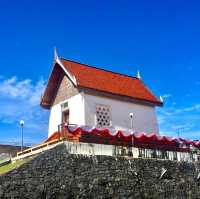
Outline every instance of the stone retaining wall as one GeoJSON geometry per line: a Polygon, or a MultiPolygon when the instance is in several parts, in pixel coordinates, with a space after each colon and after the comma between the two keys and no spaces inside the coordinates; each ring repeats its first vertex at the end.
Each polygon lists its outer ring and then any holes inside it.
{"type": "Polygon", "coordinates": [[[162,161],[146,159],[129,159],[120,157],[102,156],[95,156],[73,155],[67,152],[65,143],[54,148],[39,155],[29,162],[7,174],[0,177],[0,198],[71,198],[69,199],[78,198],[111,198],[116,199],[120,198],[151,199],[157,199],[161,198],[172,199],[188,199],[192,198],[196,199],[200,198],[200,189],[199,170],[200,166],[196,163],[187,163],[175,162],[164,160],[162,161]]]}

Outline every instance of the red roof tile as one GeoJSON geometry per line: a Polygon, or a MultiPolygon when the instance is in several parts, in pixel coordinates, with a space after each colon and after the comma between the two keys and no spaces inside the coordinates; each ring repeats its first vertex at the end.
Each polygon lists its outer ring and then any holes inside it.
{"type": "MultiPolygon", "coordinates": [[[[148,102],[154,105],[158,105],[162,106],[162,102],[154,96],[150,90],[146,87],[140,79],[133,77],[101,69],[76,62],[64,59],[60,59],[63,65],[68,72],[75,77],[78,87],[82,87],[113,94],[115,95],[128,97],[145,102],[148,102]]],[[[43,96],[41,100],[41,106],[45,108],[50,108],[52,101],[55,96],[56,90],[58,87],[60,77],[64,72],[62,68],[60,67],[58,63],[55,63],[54,67],[51,74],[46,88],[43,96]]]]}
{"type": "Polygon", "coordinates": [[[84,87],[101,91],[119,95],[124,96],[130,97],[136,99],[147,101],[152,103],[156,105],[162,105],[162,102],[155,97],[149,89],[145,86],[141,80],[135,77],[133,77],[101,69],[72,61],[63,59],[61,59],[61,61],[64,66],[71,74],[75,76],[78,85],[84,87]]]}

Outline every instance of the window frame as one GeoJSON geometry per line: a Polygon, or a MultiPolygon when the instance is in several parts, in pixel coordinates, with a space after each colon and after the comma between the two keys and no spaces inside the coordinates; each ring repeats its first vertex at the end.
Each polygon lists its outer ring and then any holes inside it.
{"type": "Polygon", "coordinates": [[[63,123],[63,113],[64,115],[67,111],[68,113],[68,121],[69,119],[68,124],[70,120],[70,115],[69,102],[70,101],[66,100],[64,101],[63,101],[60,103],[61,107],[61,123],[63,123]],[[67,102],[67,106],[64,106],[64,104],[66,104],[67,102]]]}

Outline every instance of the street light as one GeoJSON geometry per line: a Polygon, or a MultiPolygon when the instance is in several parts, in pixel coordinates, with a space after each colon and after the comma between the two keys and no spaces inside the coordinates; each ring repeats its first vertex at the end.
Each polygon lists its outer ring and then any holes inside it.
{"type": "Polygon", "coordinates": [[[24,121],[22,120],[20,121],[21,131],[21,153],[23,150],[23,135],[24,121]]]}
{"type": "Polygon", "coordinates": [[[131,131],[132,138],[131,136],[132,142],[132,148],[134,144],[133,136],[134,132],[133,131],[133,118],[134,114],[132,113],[131,113],[129,115],[131,119],[131,127],[132,133],[131,131]]]}
{"type": "Polygon", "coordinates": [[[131,119],[131,128],[133,131],[133,113],[130,113],[129,115],[131,119]]]}
{"type": "Polygon", "coordinates": [[[129,134],[131,134],[131,139],[132,147],[134,147],[134,132],[133,131],[129,134]]]}

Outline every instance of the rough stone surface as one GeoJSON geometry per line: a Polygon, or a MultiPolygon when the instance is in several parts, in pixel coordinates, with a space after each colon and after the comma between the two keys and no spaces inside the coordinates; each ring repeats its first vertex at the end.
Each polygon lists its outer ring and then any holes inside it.
{"type": "Polygon", "coordinates": [[[62,198],[71,199],[75,198],[100,199],[106,198],[119,199],[123,198],[148,199],[196,199],[200,198],[200,182],[197,178],[200,166],[196,163],[182,163],[178,162],[138,159],[130,160],[126,158],[119,157],[93,156],[74,155],[68,154],[64,144],[56,147],[39,155],[29,162],[18,168],[0,177],[0,197],[3,198],[53,198],[62,198]]]}

